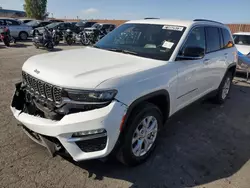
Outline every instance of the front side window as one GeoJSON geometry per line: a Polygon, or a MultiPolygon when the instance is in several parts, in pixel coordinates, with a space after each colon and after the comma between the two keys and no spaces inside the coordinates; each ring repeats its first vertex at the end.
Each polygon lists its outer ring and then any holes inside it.
{"type": "Polygon", "coordinates": [[[219,28],[215,27],[207,27],[206,30],[206,35],[207,47],[206,52],[208,53],[216,51],[221,49],[220,40],[220,35],[219,28]]]}
{"type": "Polygon", "coordinates": [[[237,35],[239,34],[233,36],[234,38],[234,40],[235,44],[240,45],[250,45],[250,35],[237,35]]]}
{"type": "Polygon", "coordinates": [[[204,55],[205,49],[205,31],[204,27],[195,27],[190,33],[179,54],[179,55],[184,56],[200,57],[204,55]],[[198,52],[200,53],[197,53],[198,52]]]}
{"type": "Polygon", "coordinates": [[[112,32],[111,32],[96,44],[96,47],[108,50],[126,51],[138,56],[160,60],[169,60],[181,37],[185,31],[185,27],[179,26],[162,25],[148,24],[136,24],[130,23],[132,24],[125,24],[119,27],[112,32]]]}
{"type": "Polygon", "coordinates": [[[233,47],[234,43],[230,33],[228,30],[223,28],[224,29],[220,29],[222,30],[223,38],[223,47],[224,49],[227,48],[233,47]]]}

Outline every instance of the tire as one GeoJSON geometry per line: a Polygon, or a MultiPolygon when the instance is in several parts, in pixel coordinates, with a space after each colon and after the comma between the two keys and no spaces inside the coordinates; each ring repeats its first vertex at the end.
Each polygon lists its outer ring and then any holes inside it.
{"type": "Polygon", "coordinates": [[[28,33],[23,31],[19,33],[19,38],[22,40],[27,40],[28,38],[28,33]]]}
{"type": "Polygon", "coordinates": [[[66,42],[68,45],[72,45],[73,43],[73,39],[72,41],[71,37],[67,36],[66,38],[66,42]]]}
{"type": "Polygon", "coordinates": [[[231,89],[232,80],[233,78],[232,72],[227,72],[220,85],[216,95],[214,98],[214,102],[218,104],[223,104],[226,100],[227,99],[231,89]]]}
{"type": "Polygon", "coordinates": [[[4,38],[3,40],[4,44],[8,47],[10,46],[10,42],[8,38],[4,38]]]}
{"type": "Polygon", "coordinates": [[[48,42],[47,46],[46,46],[48,51],[52,51],[54,47],[53,43],[52,42],[48,42]]]}
{"type": "Polygon", "coordinates": [[[128,127],[124,131],[124,136],[121,142],[122,143],[117,155],[117,159],[124,164],[130,166],[134,166],[140,164],[146,160],[150,155],[153,151],[156,145],[159,130],[163,127],[163,120],[161,112],[158,107],[150,103],[144,103],[138,107],[133,113],[131,117],[130,116],[127,125],[128,127]],[[149,129],[152,125],[154,128],[152,132],[148,134],[149,129]],[[143,129],[144,125],[149,126],[148,129],[143,129]],[[158,124],[153,124],[156,122],[158,124]],[[144,124],[141,122],[145,122],[144,124]],[[147,145],[148,142],[148,148],[147,145]]]}

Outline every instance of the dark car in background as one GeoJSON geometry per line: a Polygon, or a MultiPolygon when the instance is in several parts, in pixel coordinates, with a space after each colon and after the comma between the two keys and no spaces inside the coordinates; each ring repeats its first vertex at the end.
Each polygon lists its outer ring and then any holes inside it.
{"type": "Polygon", "coordinates": [[[62,20],[54,19],[50,19],[47,21],[53,22],[51,23],[58,22],[65,22],[62,20]]]}
{"type": "Polygon", "coordinates": [[[94,23],[96,24],[92,25],[92,27],[86,28],[83,30],[88,31],[92,31],[96,30],[105,31],[107,33],[108,33],[115,29],[116,27],[116,25],[108,23],[94,23]]]}
{"type": "MultiPolygon", "coordinates": [[[[69,29],[75,33],[79,33],[80,32],[80,28],[69,22],[55,22],[50,24],[49,24],[45,26],[46,27],[50,30],[58,30],[58,32],[60,36],[61,40],[63,37],[63,32],[67,30],[68,29],[69,29]]],[[[38,34],[42,34],[44,31],[45,30],[44,27],[43,27],[39,27],[35,29],[38,34]]],[[[35,33],[34,30],[33,32],[35,33]]]]}
{"type": "Polygon", "coordinates": [[[93,25],[97,23],[98,22],[86,21],[80,21],[76,23],[76,26],[80,28],[82,30],[84,30],[86,28],[92,27],[93,25]]]}
{"type": "Polygon", "coordinates": [[[31,21],[25,24],[27,25],[31,27],[32,27],[32,29],[30,33],[30,36],[33,36],[34,32],[34,30],[35,28],[44,27],[52,23],[49,21],[36,20],[32,20],[34,21],[31,21]]]}

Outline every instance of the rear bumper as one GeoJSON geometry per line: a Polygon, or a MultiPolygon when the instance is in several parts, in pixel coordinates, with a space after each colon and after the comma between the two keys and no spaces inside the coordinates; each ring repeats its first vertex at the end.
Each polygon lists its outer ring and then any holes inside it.
{"type": "MultiPolygon", "coordinates": [[[[24,125],[27,129],[32,131],[41,135],[52,137],[58,139],[60,143],[71,156],[75,161],[79,161],[84,160],[104,157],[108,155],[113,149],[118,139],[120,132],[119,127],[123,116],[127,110],[125,106],[118,102],[115,101],[106,107],[89,111],[72,114],[64,116],[60,121],[55,121],[39,117],[36,117],[22,112],[14,107],[11,107],[11,110],[16,119],[24,125]],[[104,146],[102,142],[101,150],[90,152],[81,147],[88,147],[88,144],[93,144],[89,138],[88,141],[80,141],[83,143],[78,142],[72,138],[73,133],[85,131],[97,130],[100,129],[105,129],[106,133],[106,141],[104,146]]],[[[43,144],[36,142],[45,146],[47,146],[43,144]]],[[[94,143],[99,143],[95,141],[94,143]]]]}

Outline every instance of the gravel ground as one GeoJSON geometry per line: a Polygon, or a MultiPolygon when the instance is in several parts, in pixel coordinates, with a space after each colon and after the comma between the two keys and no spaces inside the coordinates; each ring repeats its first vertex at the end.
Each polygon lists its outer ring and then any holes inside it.
{"type": "MultiPolygon", "coordinates": [[[[132,168],[125,167],[113,160],[105,163],[98,160],[87,161],[79,163],[75,163],[59,156],[52,158],[47,153],[46,149],[34,143],[16,126],[16,122],[11,113],[9,107],[10,102],[14,88],[14,83],[20,79],[21,67],[27,58],[33,55],[41,53],[48,53],[44,50],[39,50],[34,48],[30,42],[26,42],[22,44],[20,43],[9,48],[0,46],[0,151],[0,187],[9,188],[36,188],[71,187],[69,188],[101,187],[105,188],[110,187],[118,188],[127,187],[157,187],[172,188],[189,187],[212,188],[250,188],[250,115],[249,111],[250,103],[250,84],[243,82],[243,78],[235,78],[230,98],[225,105],[219,106],[211,104],[207,102],[197,102],[174,116],[168,123],[162,132],[159,144],[151,158],[145,164],[132,168]]],[[[75,48],[80,48],[80,46],[58,46],[56,51],[75,48]]]]}

